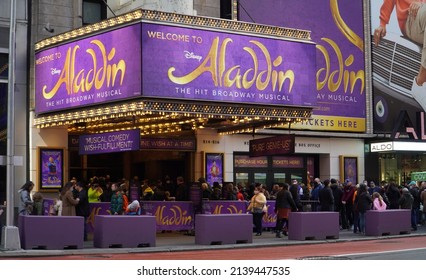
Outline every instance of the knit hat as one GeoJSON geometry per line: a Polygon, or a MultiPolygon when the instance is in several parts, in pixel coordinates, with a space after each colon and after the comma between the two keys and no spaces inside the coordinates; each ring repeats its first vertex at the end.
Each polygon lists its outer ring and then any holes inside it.
{"type": "Polygon", "coordinates": [[[406,188],[403,188],[402,191],[403,193],[407,193],[410,191],[406,188]]]}
{"type": "Polygon", "coordinates": [[[417,185],[416,182],[417,181],[412,181],[408,184],[411,185],[417,185]]]}

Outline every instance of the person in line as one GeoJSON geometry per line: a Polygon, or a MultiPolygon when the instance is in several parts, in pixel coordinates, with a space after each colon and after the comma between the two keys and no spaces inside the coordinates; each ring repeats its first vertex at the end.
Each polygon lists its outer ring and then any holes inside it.
{"type": "Polygon", "coordinates": [[[141,210],[139,201],[137,200],[133,200],[127,207],[125,214],[128,215],[139,215],[141,214],[141,210]]]}
{"type": "Polygon", "coordinates": [[[360,184],[357,193],[357,195],[355,204],[357,207],[359,222],[359,231],[361,234],[365,233],[365,223],[366,211],[371,209],[371,208],[373,201],[367,189],[367,185],[363,184],[360,184]]]}
{"type": "Polygon", "coordinates": [[[178,176],[176,180],[177,184],[176,193],[176,200],[179,201],[188,201],[189,199],[189,189],[182,176],[178,176]]]}
{"type": "Polygon", "coordinates": [[[74,187],[77,193],[77,197],[79,200],[77,205],[75,206],[76,210],[76,215],[84,218],[84,241],[87,241],[87,219],[89,216],[90,212],[89,208],[89,204],[87,192],[81,182],[77,182],[74,187]]]}
{"type": "Polygon", "coordinates": [[[98,182],[98,178],[94,178],[90,184],[90,186],[88,189],[88,197],[89,203],[99,202],[100,200],[100,196],[102,195],[103,191],[101,187],[98,182]]]}
{"type": "Polygon", "coordinates": [[[111,215],[121,215],[123,212],[123,199],[121,190],[119,188],[118,183],[113,183],[111,187],[113,193],[111,198],[110,207],[110,211],[111,215]]]}
{"type": "Polygon", "coordinates": [[[76,216],[76,210],[75,206],[79,203],[79,198],[74,198],[73,193],[74,184],[71,182],[67,182],[61,191],[60,200],[61,198],[62,204],[62,216],[76,216]]]}
{"type": "Polygon", "coordinates": [[[386,210],[387,206],[387,205],[383,199],[379,192],[373,192],[372,199],[373,197],[373,210],[377,210],[381,211],[386,210]]]}
{"type": "Polygon", "coordinates": [[[401,194],[395,182],[390,182],[388,186],[387,190],[385,193],[388,198],[389,202],[389,209],[399,209],[399,200],[401,196],[401,194]]]}
{"type": "Polygon", "coordinates": [[[35,192],[32,197],[33,203],[33,208],[31,216],[32,215],[43,215],[43,195],[39,192],[35,192]]]}
{"type": "Polygon", "coordinates": [[[381,39],[386,36],[386,26],[389,22],[393,11],[395,9],[397,18],[401,33],[411,40],[421,45],[422,45],[421,64],[419,71],[416,77],[414,77],[411,91],[414,99],[418,102],[421,107],[426,111],[426,36],[425,32],[426,22],[426,0],[384,0],[380,10],[380,26],[374,30],[374,42],[377,47],[381,40],[381,39]]]}
{"type": "Polygon", "coordinates": [[[421,190],[420,196],[421,202],[422,206],[423,204],[422,215],[421,223],[423,226],[426,218],[426,181],[423,181],[420,186],[421,186],[420,190],[421,190]]]}
{"type": "Polygon", "coordinates": [[[31,192],[34,187],[34,183],[32,181],[28,181],[17,191],[20,195],[19,215],[31,215],[33,208],[33,202],[31,198],[31,192]]]}
{"type": "Polygon", "coordinates": [[[276,238],[282,238],[283,234],[287,237],[288,227],[289,227],[288,222],[289,213],[292,211],[297,211],[297,206],[293,199],[292,195],[289,191],[289,186],[286,182],[282,185],[279,185],[279,190],[276,195],[275,206],[275,212],[277,217],[276,224],[276,238]]]}
{"type": "Polygon", "coordinates": [[[415,231],[417,230],[418,218],[418,214],[420,211],[420,203],[421,205],[420,198],[420,193],[419,188],[417,185],[416,181],[411,181],[408,186],[410,194],[413,196],[413,203],[411,211],[411,225],[413,230],[415,231]]]}
{"type": "Polygon", "coordinates": [[[334,200],[334,211],[338,213],[339,213],[339,225],[341,229],[342,227],[342,214],[341,212],[343,207],[342,206],[342,200],[343,190],[340,185],[336,179],[332,178],[331,180],[330,178],[330,188],[332,189],[334,200]]]}
{"type": "MultiPolygon", "coordinates": [[[[408,189],[404,187],[402,190],[402,194],[399,200],[399,205],[400,209],[407,209],[412,210],[414,199],[412,195],[410,193],[408,189]]],[[[410,218],[410,224],[411,222],[411,216],[410,218]]],[[[413,228],[412,228],[412,230],[417,230],[413,228]]]]}
{"type": "Polygon", "coordinates": [[[333,192],[330,186],[330,180],[326,179],[325,181],[324,179],[324,187],[319,191],[320,211],[334,211],[334,197],[333,192]]]}
{"type": "Polygon", "coordinates": [[[351,228],[354,222],[353,217],[353,200],[355,189],[352,183],[349,179],[345,179],[345,184],[343,188],[342,203],[343,210],[342,211],[342,228],[345,229],[351,230],[351,228]]]}
{"type": "Polygon", "coordinates": [[[261,186],[259,185],[255,187],[254,194],[250,201],[250,203],[247,209],[247,210],[251,212],[253,216],[253,223],[255,227],[256,236],[261,236],[262,234],[262,220],[263,216],[265,213],[264,208],[266,205],[266,198],[262,192],[261,191],[261,186]]]}

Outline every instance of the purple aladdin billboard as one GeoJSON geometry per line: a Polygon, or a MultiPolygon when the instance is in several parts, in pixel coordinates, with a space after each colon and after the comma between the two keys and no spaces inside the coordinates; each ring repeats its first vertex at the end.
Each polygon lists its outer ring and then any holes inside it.
{"type": "Polygon", "coordinates": [[[307,30],[312,31],[311,35],[312,39],[317,45],[316,58],[316,88],[311,94],[315,97],[317,106],[313,111],[312,120],[293,125],[292,128],[299,129],[358,132],[365,132],[366,126],[366,88],[364,46],[364,34],[363,1],[313,0],[262,0],[259,6],[259,0],[239,0],[238,20],[307,30]]]}
{"type": "Polygon", "coordinates": [[[135,129],[133,130],[127,130],[114,132],[95,134],[81,135],[79,139],[79,154],[93,154],[108,153],[128,151],[136,151],[140,149],[140,129],[135,129]]]}
{"type": "Polygon", "coordinates": [[[317,99],[315,91],[315,85],[316,53],[315,44],[311,42],[302,42],[242,35],[156,24],[142,23],[142,61],[143,80],[142,87],[144,96],[163,98],[207,100],[225,102],[305,106],[315,106],[317,99]]]}
{"type": "Polygon", "coordinates": [[[35,93],[36,99],[35,110],[36,114],[113,101],[129,98],[141,95],[141,47],[140,43],[141,29],[140,23],[80,40],[44,50],[35,55],[35,93]]]}

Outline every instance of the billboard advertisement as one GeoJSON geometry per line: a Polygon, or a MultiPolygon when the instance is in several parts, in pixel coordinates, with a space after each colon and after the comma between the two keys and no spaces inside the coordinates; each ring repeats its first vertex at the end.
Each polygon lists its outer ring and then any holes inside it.
{"type": "MultiPolygon", "coordinates": [[[[407,36],[406,24],[409,18],[415,19],[414,14],[410,15],[408,6],[411,1],[386,1],[371,1],[371,26],[372,48],[373,96],[373,125],[375,133],[392,133],[402,121],[398,121],[403,116],[417,127],[420,123],[417,112],[424,111],[420,105],[413,97],[412,90],[414,79],[417,75],[420,69],[421,53],[422,48],[420,44],[416,42],[407,36]],[[400,3],[402,6],[397,8],[394,6],[396,2],[400,3]]],[[[426,13],[426,4],[424,7],[417,15],[426,13]]],[[[426,94],[426,90],[422,91],[426,94]]]]}
{"type": "Polygon", "coordinates": [[[35,113],[37,114],[84,106],[130,98],[141,95],[141,52],[140,37],[141,27],[139,23],[116,30],[110,31],[84,39],[58,46],[38,52],[35,56],[35,113]]]}
{"type": "Polygon", "coordinates": [[[315,95],[315,57],[316,53],[315,44],[311,43],[227,33],[206,30],[146,23],[142,23],[142,58],[143,96],[163,98],[202,100],[210,101],[299,106],[315,106],[317,99],[315,95]]]}
{"type": "Polygon", "coordinates": [[[313,0],[263,0],[260,6],[258,0],[239,0],[238,20],[306,30],[310,30],[312,39],[316,44],[316,80],[315,91],[311,92],[312,97],[316,99],[317,106],[313,111],[312,119],[292,126],[291,128],[300,129],[351,132],[365,132],[367,115],[366,108],[366,87],[364,47],[363,1],[313,0]]]}

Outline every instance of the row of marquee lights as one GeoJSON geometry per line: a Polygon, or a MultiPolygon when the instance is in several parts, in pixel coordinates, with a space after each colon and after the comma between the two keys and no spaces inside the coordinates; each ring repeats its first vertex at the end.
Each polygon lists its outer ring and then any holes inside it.
{"type": "MultiPolygon", "coordinates": [[[[208,119],[215,118],[226,119],[233,118],[233,124],[246,124],[255,121],[275,121],[274,123],[266,124],[256,128],[258,129],[276,127],[286,124],[298,122],[310,118],[311,111],[303,108],[285,108],[287,109],[268,108],[240,107],[236,105],[232,106],[218,106],[214,104],[191,104],[167,103],[152,101],[140,101],[118,105],[107,105],[100,108],[83,110],[66,113],[60,113],[43,117],[35,118],[34,125],[39,128],[43,128],[55,126],[76,125],[70,128],[71,131],[79,129],[76,124],[83,123],[87,123],[86,129],[90,129],[102,132],[140,128],[142,134],[150,134],[176,132],[181,130],[181,124],[191,124],[193,129],[198,129],[203,128],[208,119]],[[130,117],[135,117],[130,121],[125,119],[130,117]]],[[[229,134],[247,132],[252,132],[253,128],[246,127],[226,130],[223,134],[229,134]]]]}
{"type": "Polygon", "coordinates": [[[197,26],[225,30],[241,32],[245,32],[282,37],[293,39],[311,40],[311,31],[305,30],[265,25],[260,24],[215,18],[209,18],[164,12],[138,9],[123,15],[107,19],[97,23],[89,25],[45,39],[35,44],[35,51],[65,41],[78,38],[82,36],[86,35],[133,22],[143,20],[170,22],[193,26],[197,26]]]}

